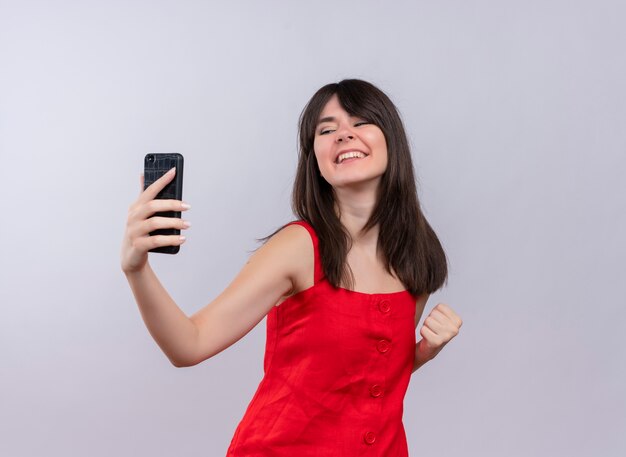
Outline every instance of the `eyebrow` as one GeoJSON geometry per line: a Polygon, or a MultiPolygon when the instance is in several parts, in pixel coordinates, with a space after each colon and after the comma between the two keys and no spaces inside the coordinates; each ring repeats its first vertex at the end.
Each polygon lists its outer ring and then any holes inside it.
{"type": "MultiPolygon", "coordinates": [[[[326,117],[320,118],[317,123],[317,125],[318,125],[325,122],[336,122],[336,118],[333,116],[328,116],[326,117]]],[[[351,118],[355,118],[355,117],[359,118],[362,116],[354,115],[349,115],[351,114],[347,115],[351,118]]]]}
{"type": "Polygon", "coordinates": [[[331,116],[326,116],[328,117],[320,118],[318,121],[318,125],[325,122],[333,122],[336,120],[335,117],[331,116]]]}

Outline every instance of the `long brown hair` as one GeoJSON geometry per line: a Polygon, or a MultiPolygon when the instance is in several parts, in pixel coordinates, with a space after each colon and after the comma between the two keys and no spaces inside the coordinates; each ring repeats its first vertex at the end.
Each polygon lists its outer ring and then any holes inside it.
{"type": "MultiPolygon", "coordinates": [[[[292,196],[292,211],[298,218],[308,222],[314,229],[319,239],[320,256],[326,278],[335,288],[345,284],[349,290],[354,288],[354,276],[346,261],[347,254],[351,246],[351,237],[336,214],[333,187],[321,176],[313,148],[315,133],[321,111],[333,95],[337,95],[340,104],[348,114],[359,117],[378,126],[382,130],[387,144],[388,166],[381,180],[376,204],[369,219],[360,232],[364,233],[379,224],[378,248],[384,254],[385,270],[392,275],[392,269],[409,292],[415,296],[436,291],[447,281],[447,265],[446,256],[441,244],[422,212],[418,198],[410,150],[406,134],[397,109],[387,95],[370,83],[356,79],[347,79],[326,85],[316,92],[302,111],[299,121],[299,158],[292,196]]],[[[264,239],[268,239],[281,229],[264,239]]]]}

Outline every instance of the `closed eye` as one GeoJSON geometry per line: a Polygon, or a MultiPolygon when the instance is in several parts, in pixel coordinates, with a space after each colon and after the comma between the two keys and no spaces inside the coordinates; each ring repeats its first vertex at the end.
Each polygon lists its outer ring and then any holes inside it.
{"type": "MultiPolygon", "coordinates": [[[[334,131],[335,130],[327,128],[325,129],[320,130],[319,135],[325,135],[330,133],[334,131]]],[[[364,125],[370,124],[370,122],[364,121],[360,121],[356,123],[355,122],[354,127],[358,127],[364,125]]]]}

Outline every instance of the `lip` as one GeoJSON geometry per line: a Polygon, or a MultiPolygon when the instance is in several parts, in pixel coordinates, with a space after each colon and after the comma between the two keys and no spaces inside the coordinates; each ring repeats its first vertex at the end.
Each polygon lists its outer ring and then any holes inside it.
{"type": "Polygon", "coordinates": [[[363,154],[367,157],[369,154],[361,150],[352,148],[350,149],[345,149],[340,151],[335,155],[334,159],[334,163],[337,165],[338,165],[337,161],[339,156],[342,154],[350,152],[358,152],[363,154]]]}

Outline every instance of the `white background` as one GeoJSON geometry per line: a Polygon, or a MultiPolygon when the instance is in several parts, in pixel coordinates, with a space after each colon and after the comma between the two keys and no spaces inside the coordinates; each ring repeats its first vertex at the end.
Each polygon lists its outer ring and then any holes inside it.
{"type": "Polygon", "coordinates": [[[147,332],[120,267],[119,252],[128,207],[137,196],[144,153],[176,151],[185,155],[184,199],[190,203],[188,239],[177,256],[150,254],[150,263],[179,306],[190,316],[220,293],[241,268],[259,239],[293,218],[288,204],[295,170],[297,118],[308,99],[321,86],[350,76],[369,80],[388,93],[401,112],[411,141],[422,206],[450,258],[449,285],[430,298],[424,317],[438,301],[451,305],[465,321],[461,332],[438,357],[413,375],[405,402],[404,420],[412,456],[622,456],[626,450],[626,367],[624,355],[626,227],[626,35],[624,3],[619,1],[419,1],[176,1],[0,1],[0,157],[3,193],[0,230],[0,456],[222,456],[261,378],[265,336],[264,321],[233,347],[193,368],[173,368],[147,332]]]}

